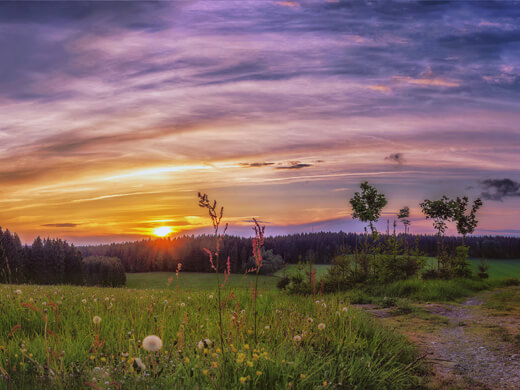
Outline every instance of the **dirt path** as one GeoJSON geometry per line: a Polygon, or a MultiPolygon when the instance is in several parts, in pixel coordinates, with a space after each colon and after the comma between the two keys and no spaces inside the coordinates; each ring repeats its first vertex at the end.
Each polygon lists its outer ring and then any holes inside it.
{"type": "Polygon", "coordinates": [[[429,304],[417,305],[420,311],[412,314],[403,315],[394,309],[387,312],[388,316],[381,310],[369,310],[386,322],[392,322],[415,343],[416,343],[433,369],[430,387],[437,389],[520,389],[520,308],[516,305],[494,307],[493,304],[487,304],[498,294],[509,294],[502,299],[506,300],[510,293],[517,301],[520,297],[520,289],[513,288],[485,292],[471,298],[460,304],[429,304]]]}

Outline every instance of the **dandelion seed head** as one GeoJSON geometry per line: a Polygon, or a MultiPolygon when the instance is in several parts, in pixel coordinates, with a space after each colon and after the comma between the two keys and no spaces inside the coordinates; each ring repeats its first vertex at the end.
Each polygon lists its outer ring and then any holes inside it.
{"type": "Polygon", "coordinates": [[[327,326],[323,323],[321,323],[318,325],[318,329],[320,330],[324,330],[326,327],[327,326]]]}
{"type": "Polygon", "coordinates": [[[144,349],[150,352],[155,352],[159,351],[162,347],[162,341],[158,336],[152,335],[148,335],[150,336],[145,337],[142,344],[144,349]]]}
{"type": "Polygon", "coordinates": [[[101,317],[97,316],[94,316],[93,319],[93,323],[97,325],[98,324],[100,324],[102,320],[101,317]]]}
{"type": "Polygon", "coordinates": [[[296,342],[300,342],[302,339],[303,338],[299,335],[295,335],[293,338],[294,341],[296,342]]]}

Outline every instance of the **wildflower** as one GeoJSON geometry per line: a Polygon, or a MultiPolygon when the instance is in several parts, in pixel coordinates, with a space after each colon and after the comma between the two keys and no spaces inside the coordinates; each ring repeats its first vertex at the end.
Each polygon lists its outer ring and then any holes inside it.
{"type": "Polygon", "coordinates": [[[203,375],[208,375],[209,372],[208,369],[205,369],[202,371],[203,375]]]}
{"type": "Polygon", "coordinates": [[[82,302],[84,304],[88,303],[87,302],[87,300],[86,299],[82,299],[81,303],[82,302]]]}
{"type": "Polygon", "coordinates": [[[18,295],[22,294],[22,291],[19,289],[18,289],[14,291],[16,292],[15,293],[18,295]]]}
{"type": "Polygon", "coordinates": [[[248,361],[247,364],[248,367],[253,367],[253,365],[254,365],[252,361],[248,361]]]}
{"type": "Polygon", "coordinates": [[[294,341],[297,342],[301,342],[302,339],[300,335],[295,335],[293,338],[294,341]]]}
{"type": "Polygon", "coordinates": [[[97,325],[102,321],[101,317],[97,316],[94,316],[93,319],[93,323],[97,325]]]}
{"type": "Polygon", "coordinates": [[[190,361],[190,360],[187,356],[184,361],[187,363],[191,362],[190,361]]]}
{"type": "Polygon", "coordinates": [[[322,305],[323,308],[326,308],[327,306],[325,302],[323,302],[322,305]]]}
{"type": "Polygon", "coordinates": [[[245,384],[247,380],[247,378],[245,377],[240,377],[239,380],[242,384],[245,384]]]}
{"type": "Polygon", "coordinates": [[[201,341],[199,341],[197,345],[199,349],[202,349],[200,350],[204,349],[204,343],[201,339],[201,341]]]}
{"type": "Polygon", "coordinates": [[[185,303],[183,301],[180,305],[181,307],[185,307],[185,303]]]}
{"type": "Polygon", "coordinates": [[[209,345],[210,347],[212,343],[210,339],[204,339],[205,344],[209,347],[209,345]]]}
{"type": "Polygon", "coordinates": [[[344,312],[348,312],[348,307],[343,307],[342,310],[344,312]]]}
{"type": "Polygon", "coordinates": [[[311,323],[313,322],[313,319],[310,317],[308,317],[307,320],[310,324],[311,323]]]}
{"type": "Polygon", "coordinates": [[[47,304],[44,300],[42,303],[43,306],[46,306],[47,304]]]}
{"type": "Polygon", "coordinates": [[[318,325],[318,329],[320,330],[324,330],[326,327],[327,326],[323,323],[321,323],[318,325]]]}
{"type": "Polygon", "coordinates": [[[256,375],[259,376],[263,373],[260,371],[256,371],[256,375]]]}
{"type": "Polygon", "coordinates": [[[315,305],[319,305],[320,303],[320,302],[318,299],[315,303],[317,304],[315,305]]]}
{"type": "Polygon", "coordinates": [[[213,294],[210,294],[209,297],[209,299],[213,299],[214,298],[213,294]]]}
{"type": "Polygon", "coordinates": [[[327,381],[323,381],[322,385],[324,386],[322,387],[326,387],[328,384],[328,382],[327,381]]]}
{"type": "Polygon", "coordinates": [[[221,349],[217,347],[216,349],[216,353],[221,353],[221,349]]]}
{"type": "Polygon", "coordinates": [[[218,367],[218,363],[215,361],[214,360],[211,364],[213,368],[217,368],[218,367]]]}
{"type": "Polygon", "coordinates": [[[306,374],[300,374],[300,378],[303,379],[307,378],[306,377],[306,374]]]}
{"type": "Polygon", "coordinates": [[[140,358],[134,358],[134,367],[137,369],[141,370],[145,370],[146,368],[146,367],[140,358]]]}
{"type": "Polygon", "coordinates": [[[150,336],[145,337],[142,344],[144,349],[150,352],[155,352],[159,351],[162,347],[162,341],[158,336],[152,335],[148,335],[150,336]]]}
{"type": "Polygon", "coordinates": [[[244,348],[245,350],[249,350],[250,346],[249,348],[249,344],[244,344],[244,348]]]}

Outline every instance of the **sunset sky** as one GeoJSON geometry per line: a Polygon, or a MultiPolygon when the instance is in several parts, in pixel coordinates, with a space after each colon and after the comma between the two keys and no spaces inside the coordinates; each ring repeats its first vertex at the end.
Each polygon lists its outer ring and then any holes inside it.
{"type": "Polygon", "coordinates": [[[169,226],[175,233],[201,230],[209,221],[197,202],[197,191],[206,192],[225,206],[225,218],[232,226],[231,233],[249,233],[252,216],[267,224],[266,234],[327,230],[360,230],[361,226],[350,219],[349,199],[362,181],[369,180],[390,199],[382,218],[392,218],[401,206],[411,206],[413,232],[433,232],[430,221],[424,221],[418,205],[423,199],[443,196],[484,196],[484,205],[479,214],[479,234],[520,234],[520,3],[472,1],[411,3],[315,1],[180,1],[168,2],[0,2],[0,226],[16,232],[28,243],[37,235],[65,238],[77,244],[148,238],[156,227],[169,226]]]}

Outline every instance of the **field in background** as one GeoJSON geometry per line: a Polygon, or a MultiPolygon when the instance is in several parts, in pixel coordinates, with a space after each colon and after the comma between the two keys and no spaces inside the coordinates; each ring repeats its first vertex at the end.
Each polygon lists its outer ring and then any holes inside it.
{"type": "MultiPolygon", "coordinates": [[[[157,272],[153,273],[127,273],[127,288],[134,288],[159,289],[166,289],[169,277],[173,278],[169,289],[174,289],[177,284],[179,289],[188,290],[214,290],[216,286],[215,277],[214,273],[193,273],[181,272],[177,280],[175,273],[163,272],[157,272]]],[[[511,277],[520,278],[520,259],[497,259],[488,261],[490,279],[495,279],[511,277]]],[[[283,269],[278,271],[272,276],[259,276],[259,289],[269,290],[276,289],[276,284],[280,277],[296,272],[298,266],[294,264],[290,264],[283,269]]],[[[254,282],[254,274],[248,274],[247,276],[236,274],[230,275],[226,286],[232,289],[237,288],[250,288],[252,282],[254,282]]],[[[315,265],[316,273],[318,278],[325,275],[330,267],[330,265],[315,265]]],[[[471,259],[470,261],[473,272],[477,272],[477,267],[481,259],[471,259]]]]}
{"type": "MultiPolygon", "coordinates": [[[[132,288],[163,289],[167,289],[168,285],[168,279],[173,278],[168,289],[175,289],[177,285],[180,290],[216,290],[216,281],[214,273],[202,273],[180,272],[178,279],[175,273],[165,272],[155,272],[153,273],[127,273],[127,287],[132,288]]],[[[239,288],[250,288],[252,282],[254,283],[255,274],[249,274],[246,276],[238,274],[231,274],[225,286],[232,289],[239,288]]],[[[259,276],[258,289],[275,289],[278,278],[270,276],[259,276]]],[[[221,280],[223,283],[223,277],[221,274],[221,280]]]]}

